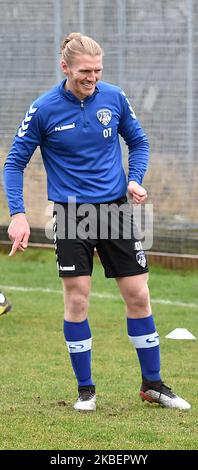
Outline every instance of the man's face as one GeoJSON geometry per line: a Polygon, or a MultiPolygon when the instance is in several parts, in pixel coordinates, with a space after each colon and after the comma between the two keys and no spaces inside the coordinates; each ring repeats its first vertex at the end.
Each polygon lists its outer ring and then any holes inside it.
{"type": "Polygon", "coordinates": [[[62,60],[61,65],[63,71],[67,77],[66,87],[78,98],[81,100],[93,94],[94,93],[97,81],[101,79],[103,66],[102,65],[102,55],[98,55],[94,57],[87,54],[80,55],[76,54],[75,59],[70,67],[62,60]]]}

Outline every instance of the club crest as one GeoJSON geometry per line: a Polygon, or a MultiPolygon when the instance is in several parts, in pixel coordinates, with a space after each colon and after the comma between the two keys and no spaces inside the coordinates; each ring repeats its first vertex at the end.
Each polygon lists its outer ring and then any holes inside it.
{"type": "Polygon", "coordinates": [[[112,116],[112,112],[108,109],[100,109],[99,111],[98,109],[97,116],[98,120],[105,126],[107,126],[111,120],[112,116]]]}
{"type": "Polygon", "coordinates": [[[146,259],[144,251],[139,251],[136,255],[136,259],[137,261],[140,265],[141,266],[144,268],[146,267],[146,259]]]}

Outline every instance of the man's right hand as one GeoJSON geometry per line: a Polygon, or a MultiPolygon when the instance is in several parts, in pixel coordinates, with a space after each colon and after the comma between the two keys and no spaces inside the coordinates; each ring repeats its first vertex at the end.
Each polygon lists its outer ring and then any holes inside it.
{"type": "Polygon", "coordinates": [[[10,250],[9,256],[13,256],[16,252],[17,250],[22,251],[24,251],[27,247],[30,234],[30,228],[25,215],[24,213],[13,214],[11,222],[8,229],[8,235],[11,241],[13,242],[11,252],[10,250]]]}

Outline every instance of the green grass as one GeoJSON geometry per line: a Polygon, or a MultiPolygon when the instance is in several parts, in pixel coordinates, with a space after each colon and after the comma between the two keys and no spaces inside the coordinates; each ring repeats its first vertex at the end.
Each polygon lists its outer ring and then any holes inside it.
{"type": "MultiPolygon", "coordinates": [[[[142,450],[153,449],[197,449],[197,390],[198,386],[197,363],[197,341],[177,341],[165,339],[165,335],[177,327],[186,327],[197,337],[197,309],[174,305],[152,304],[158,331],[161,337],[162,374],[165,381],[179,394],[192,403],[192,409],[187,412],[163,409],[157,405],[143,404],[138,395],[140,384],[140,373],[136,354],[127,338],[123,302],[119,296],[114,280],[105,280],[100,263],[95,259],[92,292],[115,294],[115,299],[91,297],[89,318],[93,336],[93,375],[97,385],[97,412],[89,414],[75,412],[72,407],[77,395],[75,379],[71,367],[62,332],[63,299],[60,293],[20,292],[9,289],[5,292],[13,305],[13,310],[7,315],[0,318],[1,352],[0,356],[1,376],[0,413],[0,449],[91,449],[95,450],[132,449],[142,450]]],[[[61,285],[56,273],[55,261],[53,251],[30,250],[11,258],[0,252],[0,286],[20,286],[61,290],[61,285]]],[[[197,272],[174,271],[152,267],[150,277],[151,298],[193,303],[197,303],[197,272]]]]}

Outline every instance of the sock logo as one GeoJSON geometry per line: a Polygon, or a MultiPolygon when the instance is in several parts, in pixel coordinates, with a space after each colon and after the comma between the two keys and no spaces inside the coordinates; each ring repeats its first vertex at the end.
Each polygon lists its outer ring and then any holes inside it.
{"type": "Polygon", "coordinates": [[[156,337],[151,338],[147,338],[146,341],[147,343],[152,344],[150,343],[155,343],[158,338],[159,338],[159,335],[154,336],[156,337]]]}
{"type": "Polygon", "coordinates": [[[129,338],[131,342],[132,342],[136,349],[144,349],[153,348],[159,345],[159,336],[157,332],[155,331],[156,332],[146,335],[133,336],[129,335],[129,338]]]}
{"type": "Polygon", "coordinates": [[[69,347],[69,351],[72,352],[76,351],[75,352],[78,350],[81,350],[85,347],[84,346],[83,344],[73,344],[71,345],[70,343],[69,347]]]}
{"type": "Polygon", "coordinates": [[[90,336],[90,338],[83,340],[82,339],[78,341],[66,341],[69,353],[79,353],[83,352],[84,353],[86,351],[91,350],[92,343],[92,339],[90,336]]]}

